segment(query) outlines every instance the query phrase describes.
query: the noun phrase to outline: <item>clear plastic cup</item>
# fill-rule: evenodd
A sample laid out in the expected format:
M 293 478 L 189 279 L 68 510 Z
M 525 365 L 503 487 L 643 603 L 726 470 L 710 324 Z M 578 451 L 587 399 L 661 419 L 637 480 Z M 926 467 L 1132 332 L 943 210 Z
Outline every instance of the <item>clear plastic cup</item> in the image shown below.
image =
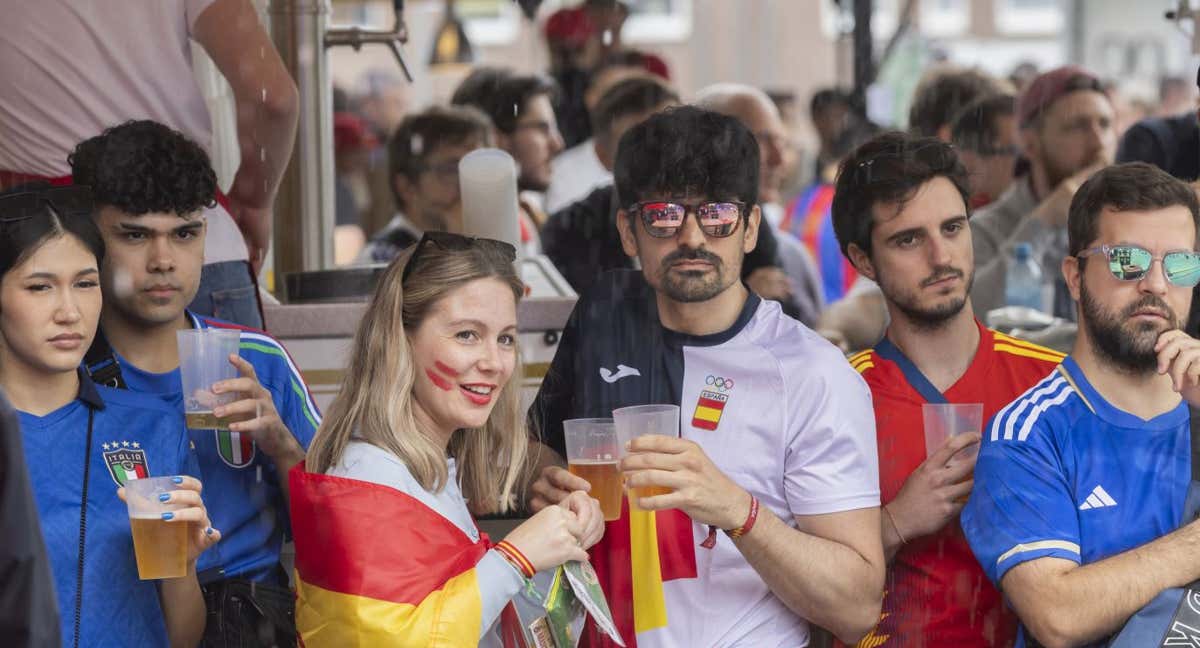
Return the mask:
M 613 415 L 621 456 L 626 456 L 625 444 L 636 438 L 645 435 L 660 435 L 674 437 L 679 437 L 679 407 L 675 405 L 644 405 L 615 409 Z M 673 491 L 667 487 L 639 487 L 630 489 L 630 506 L 636 509 L 636 498 L 667 494 Z
M 139 479 L 131 479 L 125 482 L 125 495 L 139 576 L 143 580 L 179 578 L 187 574 L 188 535 L 192 525 L 186 522 L 168 522 L 162 519 L 163 512 L 174 511 L 187 507 L 181 503 L 159 501 L 159 495 L 178 489 L 171 477 L 152 477 Z
M 232 403 L 240 397 L 237 393 L 214 394 L 211 387 L 214 383 L 237 377 L 237 369 L 229 360 L 230 355 L 238 352 L 240 333 L 236 330 L 207 328 L 181 330 L 177 332 L 177 337 L 186 424 L 189 429 L 228 429 L 229 423 L 238 420 L 230 417 L 218 418 L 212 413 L 216 407 Z
M 584 479 L 591 484 L 590 496 L 598 500 L 606 521 L 618 520 L 620 516 L 623 493 L 621 479 L 617 466 L 621 452 L 612 418 L 593 418 L 589 419 L 572 419 L 563 421 L 566 444 L 568 469 L 571 473 Z
M 983 415 L 983 403 L 957 404 L 940 403 L 936 404 L 924 403 L 922 409 L 927 457 L 932 455 L 946 443 L 951 437 L 968 432 L 982 433 Z M 960 456 L 977 456 L 980 444 L 973 444 L 959 453 Z

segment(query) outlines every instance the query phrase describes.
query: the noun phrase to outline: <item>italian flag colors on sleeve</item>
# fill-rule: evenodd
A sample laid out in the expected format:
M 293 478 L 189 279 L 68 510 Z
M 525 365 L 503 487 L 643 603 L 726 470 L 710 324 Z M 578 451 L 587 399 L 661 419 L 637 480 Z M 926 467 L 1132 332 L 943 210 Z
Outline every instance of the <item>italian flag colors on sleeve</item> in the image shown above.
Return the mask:
M 454 648 L 477 645 L 481 634 L 481 600 L 475 566 L 490 547 L 486 535 L 474 543 L 451 522 L 413 497 L 391 488 L 367 482 L 309 473 L 302 462 L 289 473 L 291 518 L 296 550 L 296 626 L 303 645 L 309 648 L 331 646 L 427 646 L 431 648 Z M 501 622 L 509 626 L 513 619 L 506 613 Z

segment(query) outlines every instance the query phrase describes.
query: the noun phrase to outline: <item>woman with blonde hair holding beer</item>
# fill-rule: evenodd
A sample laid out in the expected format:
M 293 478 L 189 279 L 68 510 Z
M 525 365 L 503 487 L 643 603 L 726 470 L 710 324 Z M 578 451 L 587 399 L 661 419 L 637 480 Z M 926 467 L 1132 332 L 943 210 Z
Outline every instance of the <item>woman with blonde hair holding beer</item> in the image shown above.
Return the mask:
M 87 187 L 52 188 L 41 184 L 0 193 L 0 384 L 19 414 L 25 454 L 57 594 L 62 640 L 66 646 L 130 646 L 195 645 L 203 634 L 205 608 L 194 570 L 197 556 L 218 541 L 221 533 L 211 528 L 200 494 L 200 482 L 183 474 L 194 471 L 182 417 L 157 398 L 93 384 L 79 366 L 96 333 L 102 303 L 99 276 L 104 247 L 91 213 L 91 196 Z M 175 509 L 153 520 L 167 531 L 187 524 L 174 547 L 160 541 L 156 549 L 176 552 L 172 557 L 180 577 L 140 581 L 139 572 L 153 556 L 136 554 L 122 487 L 129 481 L 154 476 L 173 476 L 176 489 L 159 496 Z
M 604 531 L 598 503 L 581 491 L 531 517 L 494 546 L 478 532 L 470 512 L 511 511 L 523 480 L 528 438 L 520 405 L 517 350 L 516 305 L 525 288 L 514 272 L 514 248 L 506 243 L 432 231 L 396 259 L 382 277 L 356 335 L 345 380 L 309 450 L 307 464 L 292 471 L 290 493 L 297 558 L 297 627 L 306 646 L 430 646 L 509 645 L 521 630 L 510 602 L 536 572 L 581 559 Z

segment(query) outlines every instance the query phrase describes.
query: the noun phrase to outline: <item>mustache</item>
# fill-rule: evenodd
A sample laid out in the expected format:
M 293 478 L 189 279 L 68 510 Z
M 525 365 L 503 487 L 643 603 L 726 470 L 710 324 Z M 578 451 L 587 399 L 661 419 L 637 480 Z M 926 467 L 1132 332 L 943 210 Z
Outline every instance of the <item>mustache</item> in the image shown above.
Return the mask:
M 699 248 L 695 249 L 680 248 L 670 253 L 662 261 L 662 266 L 667 266 L 680 261 L 705 261 L 719 268 L 722 264 L 720 257 L 715 254 Z
M 1122 314 L 1125 319 L 1131 318 L 1135 312 L 1145 309 L 1153 309 L 1165 313 L 1173 326 L 1177 327 L 1179 320 L 1175 313 L 1168 304 L 1160 298 L 1154 295 L 1146 295 L 1123 310 Z
M 932 275 L 921 281 L 920 286 L 925 287 L 942 280 L 953 277 L 964 278 L 965 274 L 962 270 L 951 266 L 942 266 L 935 269 Z

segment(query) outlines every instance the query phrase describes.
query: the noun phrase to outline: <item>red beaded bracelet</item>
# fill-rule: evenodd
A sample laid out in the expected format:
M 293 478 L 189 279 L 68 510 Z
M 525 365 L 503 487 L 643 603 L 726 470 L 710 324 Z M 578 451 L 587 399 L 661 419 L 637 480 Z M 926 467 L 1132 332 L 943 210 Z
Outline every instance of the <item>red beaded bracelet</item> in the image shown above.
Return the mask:
M 501 541 L 492 547 L 507 560 L 527 579 L 533 578 L 536 572 L 532 564 L 517 548 L 507 541 Z
M 758 499 L 752 496 L 751 504 L 747 519 L 742 525 L 736 528 L 724 530 L 730 538 L 734 539 L 742 537 L 752 529 L 756 521 L 759 509 L 759 503 Z M 717 527 L 714 525 L 709 525 L 709 534 L 700 546 L 707 549 L 712 549 L 716 543 L 716 537 Z

